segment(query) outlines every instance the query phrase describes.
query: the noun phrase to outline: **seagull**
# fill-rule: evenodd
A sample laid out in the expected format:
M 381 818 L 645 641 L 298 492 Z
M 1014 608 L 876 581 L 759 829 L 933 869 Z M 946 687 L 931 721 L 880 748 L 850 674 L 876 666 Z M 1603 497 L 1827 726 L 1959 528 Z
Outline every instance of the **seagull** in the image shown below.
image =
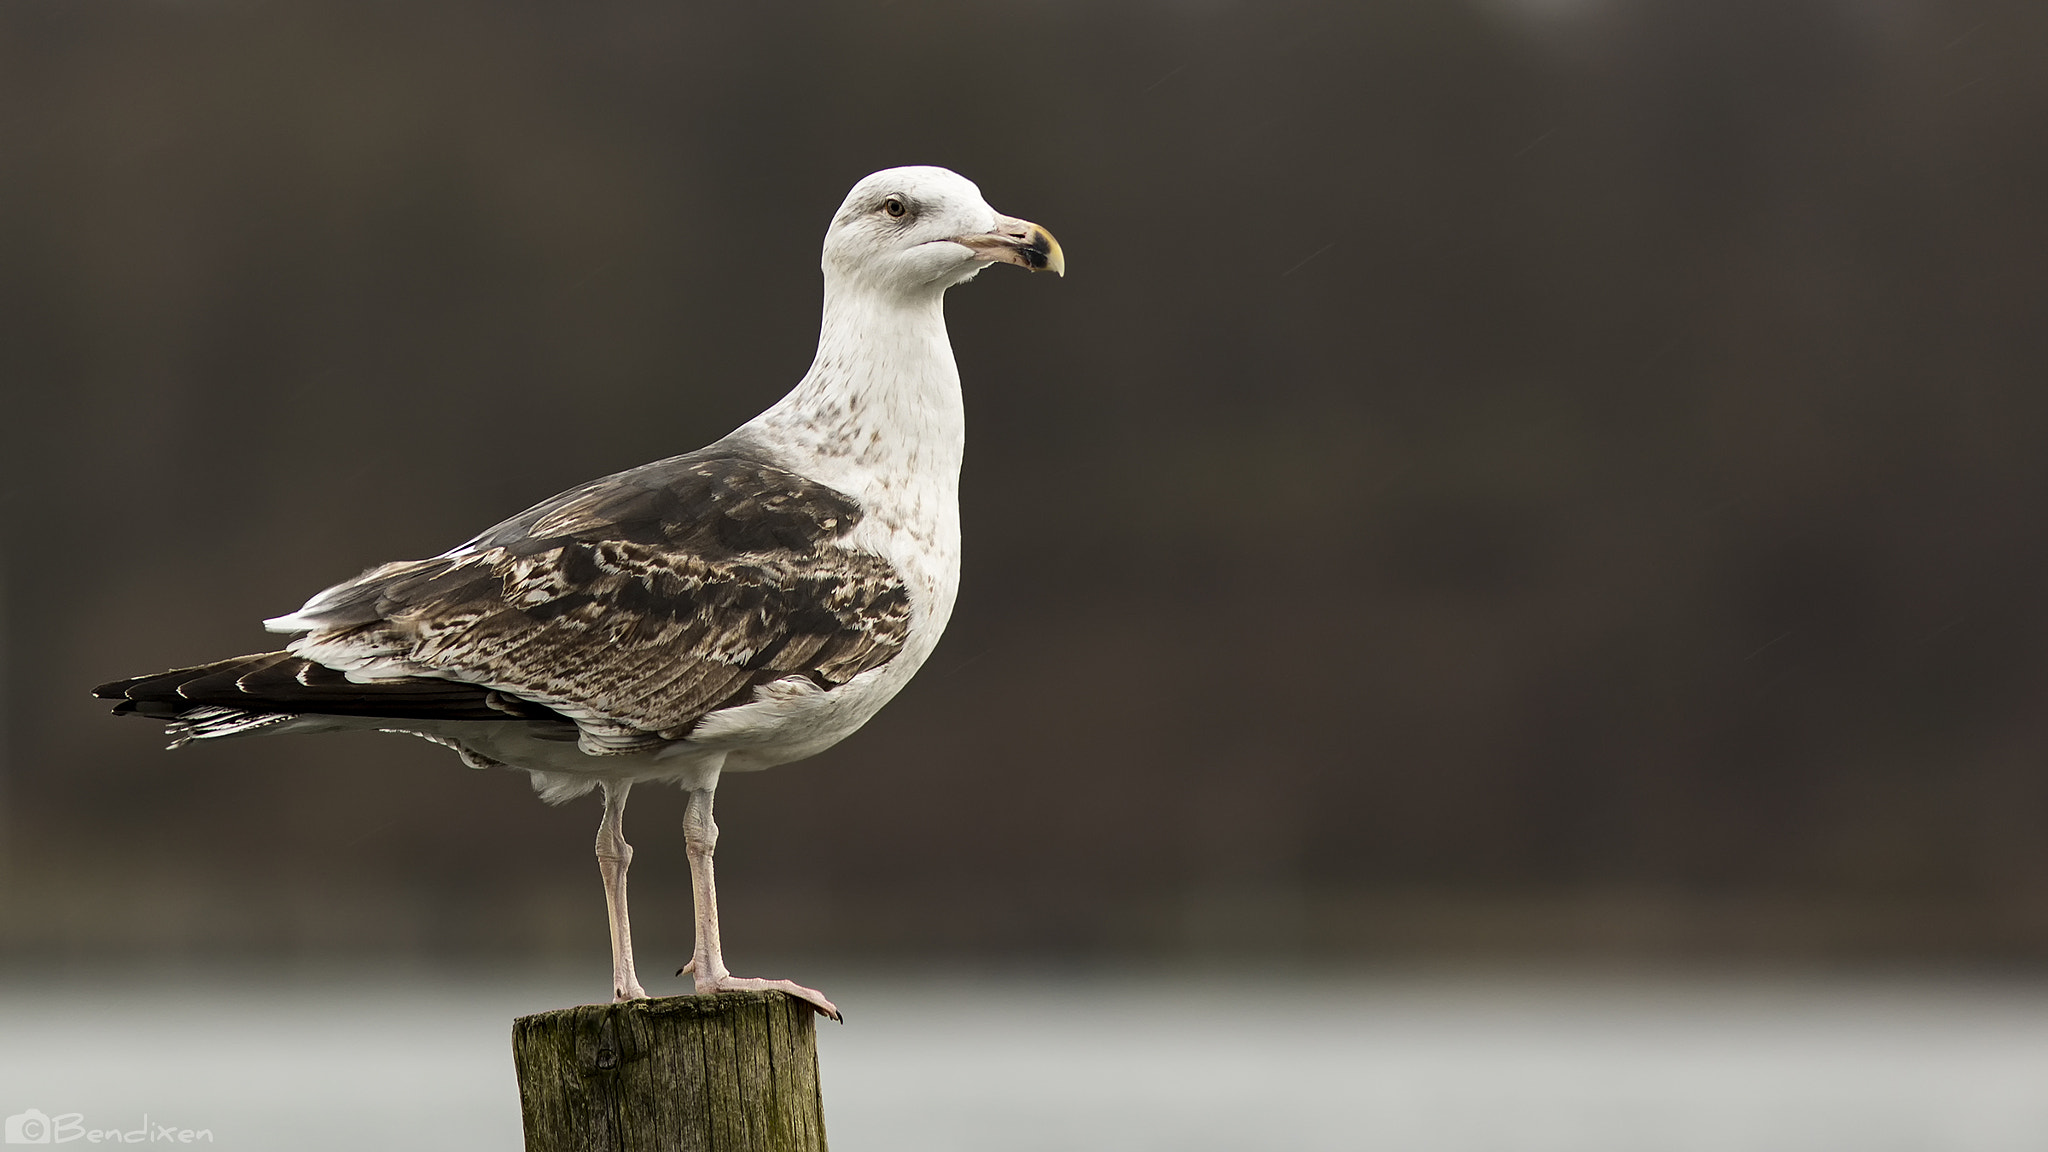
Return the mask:
M 163 720 L 173 744 L 246 735 L 371 729 L 416 736 L 453 749 L 468 766 L 522 769 L 550 804 L 599 790 L 604 806 L 595 849 L 608 909 L 615 1001 L 646 997 L 634 967 L 625 885 L 633 851 L 622 834 L 625 803 L 636 782 L 669 782 L 688 792 L 684 834 L 694 895 L 693 991 L 780 989 L 836 1020 L 840 1012 L 823 994 L 790 981 L 733 977 L 722 956 L 714 878 L 713 796 L 722 777 L 815 756 L 854 732 L 902 689 L 935 648 L 955 602 L 960 569 L 958 489 L 965 430 L 960 380 L 943 317 L 943 293 L 997 262 L 1064 275 L 1063 251 L 1043 226 L 996 213 L 970 180 L 940 167 L 888 168 L 859 180 L 832 219 L 823 244 L 824 306 L 817 354 L 807 373 L 782 400 L 712 445 L 585 483 L 523 511 L 435 558 L 386 563 L 316 594 L 297 611 L 264 621 L 268 631 L 296 636 L 285 648 L 105 684 L 95 695 L 121 701 L 112 711 Z

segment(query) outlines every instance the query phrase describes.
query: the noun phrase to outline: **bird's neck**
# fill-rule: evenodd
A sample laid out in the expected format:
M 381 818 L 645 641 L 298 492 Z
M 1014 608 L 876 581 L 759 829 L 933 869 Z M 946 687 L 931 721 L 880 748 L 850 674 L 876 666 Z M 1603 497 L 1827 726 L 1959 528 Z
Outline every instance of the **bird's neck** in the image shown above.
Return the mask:
M 786 396 L 739 431 L 761 446 L 804 462 L 804 472 L 865 502 L 912 477 L 956 489 L 964 445 L 964 412 L 958 373 L 945 326 L 940 291 L 905 299 L 828 279 L 821 334 L 816 358 L 802 381 Z

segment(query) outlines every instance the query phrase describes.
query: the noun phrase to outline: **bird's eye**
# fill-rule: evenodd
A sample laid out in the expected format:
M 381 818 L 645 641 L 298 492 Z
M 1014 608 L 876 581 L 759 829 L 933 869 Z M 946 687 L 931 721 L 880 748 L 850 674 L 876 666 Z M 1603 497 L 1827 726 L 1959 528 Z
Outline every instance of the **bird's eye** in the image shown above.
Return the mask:
M 906 215 L 908 210 L 904 201 L 900 197 L 890 196 L 883 203 L 883 209 L 891 218 L 900 218 Z

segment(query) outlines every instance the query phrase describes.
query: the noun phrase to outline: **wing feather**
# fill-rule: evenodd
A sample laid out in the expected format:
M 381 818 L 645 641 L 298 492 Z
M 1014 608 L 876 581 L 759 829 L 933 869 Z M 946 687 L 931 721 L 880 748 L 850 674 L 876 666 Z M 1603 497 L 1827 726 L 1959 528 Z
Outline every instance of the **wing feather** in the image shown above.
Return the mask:
M 910 610 L 905 583 L 883 558 L 843 543 L 862 513 L 853 499 L 732 447 L 715 447 L 588 483 L 525 511 L 438 558 L 384 565 L 323 593 L 272 627 L 306 631 L 288 651 L 356 682 L 446 680 L 484 687 L 570 718 L 581 728 L 580 745 L 592 755 L 631 752 L 685 736 L 706 714 L 748 701 L 762 684 L 797 675 L 828 690 L 892 659 L 907 640 Z

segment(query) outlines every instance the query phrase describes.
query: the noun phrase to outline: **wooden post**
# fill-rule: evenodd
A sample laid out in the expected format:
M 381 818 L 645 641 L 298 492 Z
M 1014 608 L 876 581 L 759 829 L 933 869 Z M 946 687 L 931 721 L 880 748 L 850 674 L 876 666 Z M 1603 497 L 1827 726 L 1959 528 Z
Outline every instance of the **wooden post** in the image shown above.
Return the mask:
M 513 1045 L 527 1152 L 826 1152 L 812 1007 L 783 993 L 771 991 L 682 996 L 571 1008 L 518 1018 L 513 1026 Z

